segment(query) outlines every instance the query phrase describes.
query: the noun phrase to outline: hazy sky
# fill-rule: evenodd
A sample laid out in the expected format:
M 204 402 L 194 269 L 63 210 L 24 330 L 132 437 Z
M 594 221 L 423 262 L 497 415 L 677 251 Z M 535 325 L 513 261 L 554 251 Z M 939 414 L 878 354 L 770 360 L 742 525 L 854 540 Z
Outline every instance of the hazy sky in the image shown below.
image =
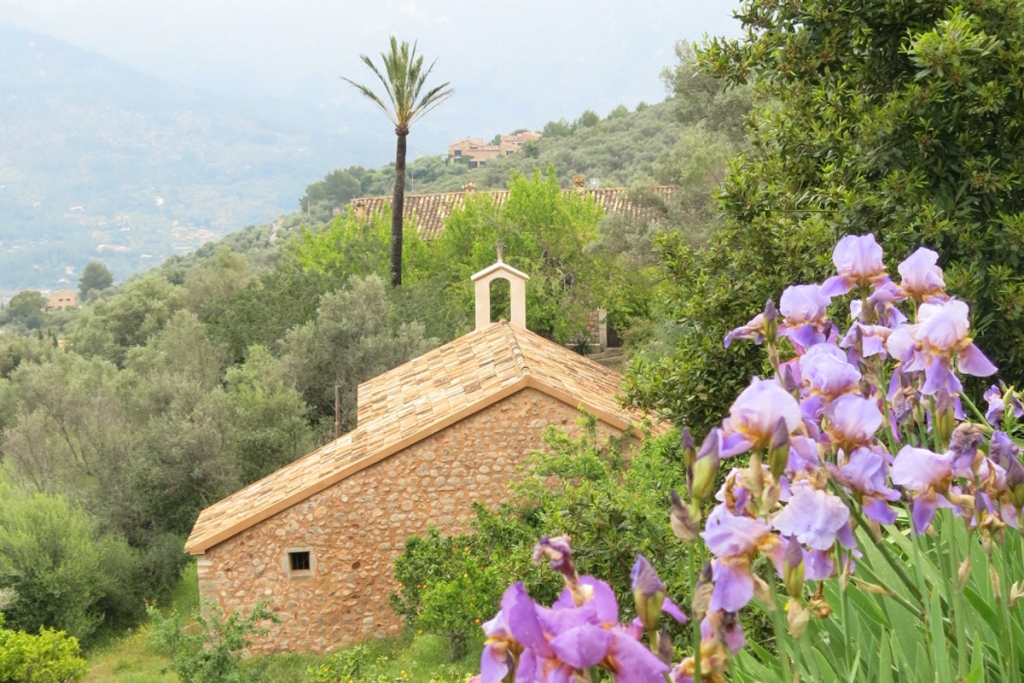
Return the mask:
M 665 95 L 658 71 L 674 62 L 672 46 L 679 39 L 699 40 L 704 34 L 738 36 L 740 26 L 731 16 L 739 0 L 431 0 L 362 1 L 333 0 L 0 0 L 0 20 L 105 55 L 129 66 L 176 83 L 230 93 L 300 99 L 345 111 L 368 106 L 337 77 L 343 74 L 368 82 L 368 71 L 357 59 L 360 52 L 376 57 L 392 33 L 401 39 L 418 40 L 421 53 L 437 58 L 436 81 L 452 81 L 456 98 L 421 122 L 426 139 L 471 135 L 485 137 L 520 126 L 538 128 L 551 118 L 573 118 L 589 107 L 603 115 L 620 102 L 632 107 L 640 100 L 660 101 Z M 421 149 L 414 128 L 409 147 L 413 155 L 443 151 Z

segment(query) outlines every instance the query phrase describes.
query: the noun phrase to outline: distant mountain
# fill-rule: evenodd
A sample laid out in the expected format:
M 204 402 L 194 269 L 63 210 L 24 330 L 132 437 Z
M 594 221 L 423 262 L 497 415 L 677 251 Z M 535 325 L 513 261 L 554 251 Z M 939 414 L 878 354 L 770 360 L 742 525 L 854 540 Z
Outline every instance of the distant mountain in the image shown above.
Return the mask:
M 0 207 L 0 291 L 24 288 L 54 288 L 76 281 L 86 261 L 103 260 L 119 280 L 246 224 L 266 222 L 281 212 L 294 211 L 307 183 L 331 169 L 371 157 L 380 140 L 358 133 L 382 122 L 340 117 L 339 112 L 280 101 L 233 99 L 173 86 L 67 44 L 8 26 L 0 26 Z

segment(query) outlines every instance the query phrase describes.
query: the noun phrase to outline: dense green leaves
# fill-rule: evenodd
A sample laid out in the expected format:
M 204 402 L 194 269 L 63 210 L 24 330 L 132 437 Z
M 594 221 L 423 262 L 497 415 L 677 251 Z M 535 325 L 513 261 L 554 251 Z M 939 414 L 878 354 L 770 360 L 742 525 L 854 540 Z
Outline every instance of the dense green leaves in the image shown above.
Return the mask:
M 762 105 L 752 114 L 750 147 L 732 165 L 718 197 L 727 222 L 705 248 L 694 248 L 669 235 L 660 243 L 666 273 L 675 286 L 666 311 L 676 324 L 661 345 L 633 362 L 631 396 L 636 402 L 705 428 L 717 419 L 745 377 L 761 369 L 748 351 L 724 354 L 720 342 L 727 330 L 746 322 L 789 283 L 820 280 L 830 268 L 829 253 L 838 236 L 874 231 L 894 265 L 922 244 L 941 252 L 950 290 L 971 302 L 978 341 L 1001 367 L 1008 382 L 1020 383 L 1024 357 L 1024 285 L 1019 268 L 1024 240 L 1024 102 L 1020 97 L 1020 65 L 1024 59 L 1020 4 L 1001 0 L 979 1 L 960 6 L 941 1 L 896 4 L 882 0 L 853 0 L 828 4 L 750 0 L 739 12 L 746 34 L 743 40 L 712 39 L 699 55 L 705 70 L 730 82 L 752 85 Z

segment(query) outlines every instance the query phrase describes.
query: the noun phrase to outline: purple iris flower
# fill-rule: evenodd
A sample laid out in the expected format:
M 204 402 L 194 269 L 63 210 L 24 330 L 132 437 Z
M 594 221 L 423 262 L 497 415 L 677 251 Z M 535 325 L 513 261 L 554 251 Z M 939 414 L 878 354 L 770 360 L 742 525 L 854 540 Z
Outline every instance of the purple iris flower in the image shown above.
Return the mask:
M 518 645 L 505 623 L 503 612 L 499 612 L 495 617 L 482 625 L 486 638 L 485 644 L 481 657 L 480 683 L 496 683 L 504 679 L 513 663 L 513 653 Z
M 863 511 L 867 517 L 882 524 L 891 524 L 895 521 L 896 513 L 886 502 L 899 500 L 901 494 L 888 486 L 887 463 L 881 454 L 869 448 L 862 447 L 853 451 L 845 462 L 838 466 L 827 465 L 834 479 L 843 486 L 860 494 Z
M 817 471 L 819 466 L 818 449 L 818 443 L 810 437 L 798 436 L 791 437 L 788 463 L 786 469 L 786 473 L 792 476 L 802 472 L 812 473 Z
M 827 551 L 832 548 L 841 529 L 848 525 L 850 512 L 839 498 L 828 492 L 814 488 L 805 480 L 791 486 L 791 497 L 785 508 L 773 519 L 773 526 L 781 535 L 793 537 L 803 545 L 813 550 Z
M 833 261 L 839 275 L 826 279 L 821 288 L 823 293 L 828 296 L 834 296 L 846 294 L 856 286 L 867 286 L 873 284 L 886 276 L 882 249 L 875 240 L 874 234 L 859 236 L 847 236 L 838 242 L 833 252 Z
M 724 503 L 715 507 L 709 516 L 702 536 L 708 548 L 717 557 L 711 569 L 714 586 L 709 607 L 713 611 L 735 612 L 745 606 L 754 595 L 755 579 L 750 569 L 750 558 L 765 544 L 778 541 L 771 533 L 766 523 L 761 520 L 732 514 Z
M 839 343 L 840 348 L 856 350 L 858 359 L 880 355 L 883 359 L 887 356 L 886 351 L 886 342 L 893 330 L 885 325 L 868 325 L 856 322 L 851 327 Z
M 829 420 L 828 431 L 835 445 L 851 451 L 856 447 L 869 444 L 883 423 L 883 417 L 875 399 L 868 399 L 852 394 L 845 394 L 832 402 L 823 413 Z
M 923 358 L 919 360 L 924 366 L 926 380 L 921 392 L 930 396 L 943 388 L 950 394 L 958 394 L 962 387 L 950 367 L 950 356 L 957 355 L 959 370 L 963 373 L 981 377 L 996 373 L 997 369 L 972 341 L 968 335 L 969 327 L 969 309 L 966 303 L 955 299 L 936 304 L 922 304 L 919 309 L 919 323 L 911 327 L 913 337 Z
M 821 288 L 815 284 L 790 286 L 784 291 L 780 300 L 780 311 L 786 320 L 779 328 L 779 333 L 789 338 L 799 353 L 812 346 L 826 341 L 826 333 L 833 328 L 827 317 L 827 309 L 830 303 L 830 297 L 822 292 Z
M 987 421 L 994 427 L 999 427 L 1005 413 L 1005 404 L 1004 393 L 997 385 L 993 385 L 984 393 L 984 397 L 988 404 L 988 409 L 985 416 Z M 1024 415 L 1024 405 L 1017 399 L 1016 395 L 1011 395 L 1011 404 L 1015 417 L 1019 419 Z
M 790 433 L 798 427 L 802 418 L 800 407 L 796 400 L 774 380 L 761 380 L 754 378 L 751 384 L 737 397 L 730 410 L 730 416 L 725 424 L 725 435 L 720 451 L 721 457 L 729 457 L 745 452 L 753 447 L 767 447 L 780 420 L 784 421 L 787 429 Z
M 735 617 L 725 619 L 724 615 L 710 614 L 701 621 L 701 635 L 702 641 L 717 639 L 724 643 L 733 654 L 739 652 L 745 645 L 746 641 L 743 629 Z M 717 628 L 712 624 L 712 620 L 722 622 Z
M 932 297 L 943 295 L 945 285 L 942 269 L 937 265 L 938 257 L 937 253 L 922 246 L 897 266 L 902 279 L 900 286 L 902 291 L 908 296 L 920 302 Z
M 657 623 L 661 612 L 665 612 L 680 623 L 686 623 L 687 617 L 670 598 L 665 597 L 666 588 L 649 562 L 643 555 L 639 555 L 631 571 L 632 590 L 634 595 L 637 611 L 646 628 L 653 629 L 657 627 Z
M 937 491 L 946 489 L 953 474 L 949 457 L 924 449 L 908 446 L 903 447 L 897 455 L 893 463 L 891 477 L 893 484 L 917 493 L 912 506 L 912 518 L 916 532 L 919 536 L 927 529 L 940 505 L 950 506 L 949 501 L 944 496 L 940 499 Z
M 830 400 L 842 394 L 857 391 L 862 374 L 852 365 L 847 362 L 846 354 L 838 347 L 831 344 L 818 344 L 810 348 L 799 360 L 799 364 L 801 376 L 812 394 L 821 394 Z

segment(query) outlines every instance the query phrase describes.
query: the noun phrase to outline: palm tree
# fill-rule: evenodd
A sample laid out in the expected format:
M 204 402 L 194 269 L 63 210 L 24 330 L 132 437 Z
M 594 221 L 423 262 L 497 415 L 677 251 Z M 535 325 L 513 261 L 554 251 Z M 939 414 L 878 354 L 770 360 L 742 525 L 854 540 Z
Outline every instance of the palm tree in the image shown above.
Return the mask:
M 392 208 L 391 261 L 391 286 L 400 286 L 402 281 L 402 241 L 406 156 L 406 140 L 411 124 L 453 95 L 448 81 L 421 94 L 425 83 L 437 60 L 424 70 L 424 57 L 416 55 L 416 42 L 410 47 L 406 41 L 399 43 L 393 35 L 390 39 L 390 53 L 381 53 L 383 73 L 366 54 L 359 56 L 383 85 L 386 99 L 379 96 L 368 87 L 343 76 L 344 80 L 353 86 L 380 108 L 394 125 L 397 141 L 394 190 Z

